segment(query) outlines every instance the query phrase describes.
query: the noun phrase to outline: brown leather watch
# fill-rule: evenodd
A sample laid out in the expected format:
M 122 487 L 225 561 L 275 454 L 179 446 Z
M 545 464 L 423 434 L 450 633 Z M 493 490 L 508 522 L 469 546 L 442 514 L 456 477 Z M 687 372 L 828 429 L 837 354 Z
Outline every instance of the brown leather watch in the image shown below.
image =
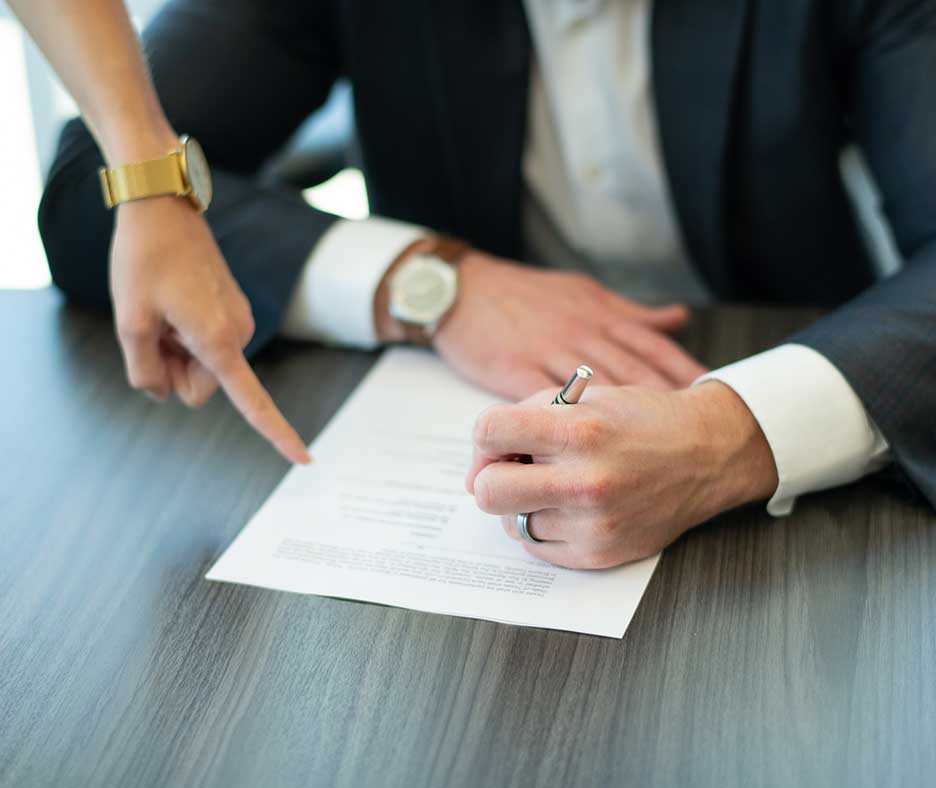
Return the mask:
M 388 274 L 388 296 L 386 306 L 390 315 L 401 328 L 406 341 L 421 346 L 429 346 L 433 336 L 454 308 L 458 292 L 458 264 L 470 248 L 465 242 L 451 237 L 438 236 L 415 242 L 400 255 Z

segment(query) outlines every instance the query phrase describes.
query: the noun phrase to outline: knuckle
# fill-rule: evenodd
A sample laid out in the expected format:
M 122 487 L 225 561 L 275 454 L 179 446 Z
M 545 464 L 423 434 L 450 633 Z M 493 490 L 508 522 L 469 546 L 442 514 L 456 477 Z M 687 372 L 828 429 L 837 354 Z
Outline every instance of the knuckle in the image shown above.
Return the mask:
M 496 492 L 495 487 L 491 480 L 490 474 L 482 472 L 475 480 L 474 489 L 475 500 L 478 507 L 484 512 L 494 514 L 494 506 L 496 498 Z
M 473 428 L 472 437 L 473 444 L 479 449 L 484 450 L 489 446 L 493 432 L 491 412 L 492 408 L 489 408 L 478 415 Z
M 485 410 L 477 417 L 473 431 L 473 441 L 476 447 L 482 450 L 490 449 L 495 446 L 499 431 L 507 410 L 511 406 L 503 405 L 493 405 Z
M 245 297 L 241 296 L 237 322 L 241 330 L 241 333 L 249 338 L 253 335 L 256 326 L 252 308 L 249 301 Z
M 253 337 L 256 329 L 256 323 L 252 311 L 249 306 L 243 320 L 243 330 L 247 340 Z
M 118 317 L 117 328 L 118 334 L 122 339 L 132 341 L 141 339 L 151 334 L 155 326 L 155 322 L 150 317 L 139 311 L 132 311 Z
M 226 319 L 219 319 L 208 324 L 204 330 L 204 343 L 211 350 L 216 353 L 223 353 L 232 349 L 236 342 L 236 335 L 230 322 Z
M 607 473 L 597 475 L 592 481 L 591 490 L 592 499 L 599 505 L 604 506 L 615 499 L 618 489 L 618 479 L 615 474 Z
M 595 536 L 598 541 L 604 542 L 616 536 L 620 530 L 621 522 L 617 517 L 610 515 L 596 517 L 592 522 L 590 530 Z
M 576 500 L 586 507 L 595 508 L 602 508 L 613 498 L 615 487 L 615 481 L 609 474 L 601 472 L 595 472 L 576 482 L 573 494 Z
M 596 449 L 603 443 L 607 435 L 607 426 L 602 420 L 593 416 L 589 416 L 578 421 L 571 430 L 570 442 L 580 449 L 587 451 Z

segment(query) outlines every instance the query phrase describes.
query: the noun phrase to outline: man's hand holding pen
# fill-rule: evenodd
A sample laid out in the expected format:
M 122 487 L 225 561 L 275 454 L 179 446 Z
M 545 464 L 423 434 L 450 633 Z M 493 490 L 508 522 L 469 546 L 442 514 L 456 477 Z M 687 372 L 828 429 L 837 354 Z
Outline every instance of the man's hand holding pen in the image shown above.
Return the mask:
M 519 405 L 496 405 L 479 415 L 474 432 L 474 461 L 465 483 L 483 511 L 501 516 L 509 536 L 519 538 L 516 512 L 529 512 L 529 532 L 541 544 L 521 543 L 534 557 L 571 568 L 604 568 L 653 555 L 688 530 L 723 511 L 770 496 L 777 486 L 776 468 L 770 448 L 749 410 L 731 389 L 721 383 L 709 382 L 678 391 L 658 391 L 646 388 L 598 386 L 589 389 L 576 407 L 543 407 L 555 396 L 555 390 L 542 391 Z M 520 455 L 531 455 L 532 465 L 512 461 Z

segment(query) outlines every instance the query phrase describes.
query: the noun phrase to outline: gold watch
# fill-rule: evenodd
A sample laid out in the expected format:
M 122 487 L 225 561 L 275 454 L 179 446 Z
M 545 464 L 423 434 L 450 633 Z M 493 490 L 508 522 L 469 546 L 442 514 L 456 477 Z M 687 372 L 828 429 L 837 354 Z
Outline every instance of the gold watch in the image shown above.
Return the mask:
M 100 168 L 99 172 L 105 205 L 110 209 L 122 203 L 156 196 L 171 195 L 187 197 L 199 212 L 204 212 L 209 206 L 212 196 L 212 184 L 210 172 L 203 150 L 195 139 L 183 134 L 179 139 L 179 147 L 162 158 L 124 165 L 112 168 Z

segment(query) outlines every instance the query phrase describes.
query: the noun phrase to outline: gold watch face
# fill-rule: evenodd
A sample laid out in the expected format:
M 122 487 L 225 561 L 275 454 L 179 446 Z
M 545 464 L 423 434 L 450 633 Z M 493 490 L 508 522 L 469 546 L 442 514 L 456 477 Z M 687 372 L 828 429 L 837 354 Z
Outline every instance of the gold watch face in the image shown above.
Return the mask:
M 197 208 L 201 211 L 205 211 L 210 204 L 212 197 L 212 182 L 207 160 L 201 147 L 197 141 L 188 135 L 184 135 L 180 139 L 182 151 L 182 160 L 185 178 L 191 189 L 191 197 Z

